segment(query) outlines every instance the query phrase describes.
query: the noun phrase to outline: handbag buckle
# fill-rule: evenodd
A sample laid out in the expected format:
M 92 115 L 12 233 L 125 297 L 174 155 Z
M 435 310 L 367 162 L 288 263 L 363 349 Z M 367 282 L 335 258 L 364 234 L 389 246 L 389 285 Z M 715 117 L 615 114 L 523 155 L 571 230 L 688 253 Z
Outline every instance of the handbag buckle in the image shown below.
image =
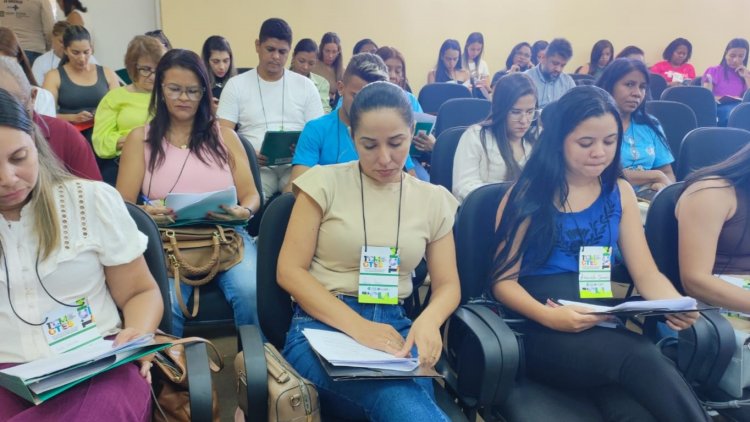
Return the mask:
M 167 230 L 166 229 L 165 234 L 166 237 L 171 239 L 175 237 L 175 231 L 173 230 Z

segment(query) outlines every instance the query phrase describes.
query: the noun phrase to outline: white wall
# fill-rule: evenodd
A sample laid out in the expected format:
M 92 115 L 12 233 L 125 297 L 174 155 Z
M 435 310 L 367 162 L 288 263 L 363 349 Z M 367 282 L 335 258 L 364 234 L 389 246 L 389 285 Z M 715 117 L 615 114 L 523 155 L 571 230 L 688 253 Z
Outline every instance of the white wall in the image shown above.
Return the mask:
M 87 29 L 92 32 L 95 45 L 95 55 L 99 63 L 116 70 L 124 67 L 124 57 L 128 42 L 135 36 L 160 27 L 157 14 L 159 0 L 127 0 L 123 1 L 111 0 L 85 0 L 81 2 L 87 7 L 88 11 L 85 16 Z

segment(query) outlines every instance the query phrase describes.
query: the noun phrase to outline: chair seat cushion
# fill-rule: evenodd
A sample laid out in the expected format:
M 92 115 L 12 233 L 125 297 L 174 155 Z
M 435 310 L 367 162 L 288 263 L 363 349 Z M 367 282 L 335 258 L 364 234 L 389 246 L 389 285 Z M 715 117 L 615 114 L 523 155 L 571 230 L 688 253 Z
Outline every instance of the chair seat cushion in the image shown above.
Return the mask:
M 500 410 L 500 414 L 508 421 L 540 422 L 554 420 L 558 422 L 602 422 L 602 415 L 592 400 L 586 398 L 582 392 L 561 390 L 527 379 L 522 379 L 512 390 L 506 402 Z

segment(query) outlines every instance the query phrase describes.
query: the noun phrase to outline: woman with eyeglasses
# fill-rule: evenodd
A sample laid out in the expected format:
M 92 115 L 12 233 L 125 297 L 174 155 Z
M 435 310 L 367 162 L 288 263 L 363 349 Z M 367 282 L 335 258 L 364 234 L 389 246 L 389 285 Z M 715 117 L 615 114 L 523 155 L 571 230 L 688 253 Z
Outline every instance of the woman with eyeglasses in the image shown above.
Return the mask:
M 523 72 L 533 67 L 532 58 L 532 46 L 527 42 L 521 42 L 513 47 L 505 62 L 506 66 L 503 70 L 496 72 L 492 79 L 491 86 L 494 87 L 498 80 L 507 74 Z
M 469 127 L 461 137 L 455 155 L 453 170 L 453 193 L 461 203 L 470 192 L 481 186 L 491 183 L 516 180 L 532 149 L 532 141 L 527 135 L 532 123 L 538 116 L 536 87 L 529 77 L 521 73 L 514 73 L 501 78 L 497 83 L 494 91 L 490 116 L 486 121 Z
M 625 178 L 632 184 L 639 195 L 648 198 L 664 187 L 675 182 L 675 177 L 671 164 L 674 160 L 661 127 L 657 119 L 647 113 L 645 107 L 646 93 L 649 86 L 650 73 L 641 61 L 632 59 L 617 59 L 606 68 L 597 81 L 597 85 L 612 95 L 619 111 L 623 126 L 623 138 L 621 156 L 621 161 Z
M 146 124 L 148 120 L 148 106 L 154 84 L 154 75 L 158 62 L 166 51 L 158 40 L 149 36 L 138 35 L 129 43 L 125 57 L 125 67 L 133 83 L 110 91 L 103 97 L 96 110 L 96 120 L 92 136 L 92 142 L 95 153 L 101 159 L 113 159 L 120 155 L 121 150 L 127 136 L 133 128 Z M 114 183 L 116 172 L 113 178 L 106 180 Z
M 211 106 L 212 100 L 208 71 L 198 55 L 190 50 L 174 49 L 166 53 L 156 68 L 153 93 L 149 106 L 149 115 L 153 116 L 150 124 L 132 130 L 123 145 L 116 187 L 126 201 L 135 203 L 141 193 L 144 200 L 143 208 L 161 225 L 172 223 L 178 217 L 173 210 L 164 206 L 163 201 L 169 193 L 203 193 L 221 190 L 235 186 L 239 204 L 225 207 L 223 213 L 209 212 L 205 219 L 223 221 L 249 220 L 259 209 L 259 197 L 245 150 L 235 131 L 219 125 Z M 256 302 L 256 249 L 254 241 L 242 227 L 236 225 L 235 230 L 241 235 L 244 243 L 244 253 L 242 261 L 228 270 L 218 273 L 214 279 L 233 308 L 235 323 L 241 325 L 257 323 Z M 175 290 L 172 291 L 173 334 L 182 336 L 184 319 Z M 191 286 L 181 284 L 182 303 L 187 303 L 194 290 Z

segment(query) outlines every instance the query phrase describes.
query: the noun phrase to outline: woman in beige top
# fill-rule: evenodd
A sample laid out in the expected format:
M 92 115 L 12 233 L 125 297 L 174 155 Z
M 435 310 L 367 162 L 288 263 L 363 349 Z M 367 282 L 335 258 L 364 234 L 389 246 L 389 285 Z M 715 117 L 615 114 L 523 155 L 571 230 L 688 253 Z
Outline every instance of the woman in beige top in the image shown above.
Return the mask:
M 361 344 L 401 357 L 418 355 L 419 363 L 427 367 L 434 366 L 441 354 L 442 342 L 439 328 L 458 305 L 460 296 L 452 228 L 457 202 L 444 188 L 424 183 L 402 171 L 408 153 L 414 126 L 413 111 L 401 88 L 388 82 L 375 82 L 363 88 L 355 98 L 350 114 L 352 135 L 360 161 L 312 168 L 294 182 L 296 200 L 278 262 L 278 283 L 296 299 L 295 312 L 283 352 L 290 364 L 319 387 L 322 410 L 326 414 L 376 420 L 417 420 L 446 421 L 446 417 L 435 403 L 432 382 L 426 379 L 379 381 L 333 382 L 321 365 L 301 331 L 306 328 L 343 332 Z M 424 255 L 427 260 L 431 281 L 432 297 L 428 305 L 413 323 L 406 316 L 400 302 L 412 293 L 411 273 Z M 372 262 L 385 262 L 388 273 L 394 284 L 368 296 L 368 275 L 375 271 Z M 326 407 L 328 403 L 352 403 L 352 405 Z

